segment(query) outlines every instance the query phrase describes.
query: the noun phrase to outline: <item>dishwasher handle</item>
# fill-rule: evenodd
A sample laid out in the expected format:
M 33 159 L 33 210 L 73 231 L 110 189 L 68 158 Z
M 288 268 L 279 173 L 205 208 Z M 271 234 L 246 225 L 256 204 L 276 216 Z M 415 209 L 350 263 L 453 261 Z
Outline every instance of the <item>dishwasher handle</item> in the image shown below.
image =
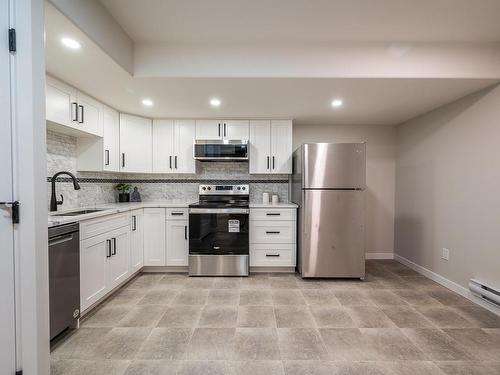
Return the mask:
M 48 245 L 51 246 L 59 244 L 73 240 L 73 234 L 63 234 L 65 235 L 60 235 L 55 237 L 49 238 Z

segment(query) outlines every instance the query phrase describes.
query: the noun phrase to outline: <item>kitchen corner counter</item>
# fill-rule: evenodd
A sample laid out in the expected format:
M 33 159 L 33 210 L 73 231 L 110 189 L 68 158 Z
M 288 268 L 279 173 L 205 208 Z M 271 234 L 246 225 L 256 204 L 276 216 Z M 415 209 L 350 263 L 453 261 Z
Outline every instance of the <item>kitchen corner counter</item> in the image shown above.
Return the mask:
M 270 204 L 256 203 L 250 203 L 249 206 L 251 208 L 273 209 L 294 208 L 298 208 L 298 205 L 294 203 L 288 202 L 280 202 L 276 204 L 268 203 Z
M 49 213 L 48 222 L 48 227 L 52 227 L 69 223 L 78 222 L 95 218 L 143 208 L 187 208 L 189 204 L 194 203 L 191 201 L 159 201 L 155 202 L 137 202 L 117 203 L 98 205 L 90 207 L 80 207 L 56 212 L 59 214 L 64 214 L 64 212 L 69 212 L 88 209 L 89 210 L 96 209 L 103 210 L 96 212 L 73 216 L 55 216 Z

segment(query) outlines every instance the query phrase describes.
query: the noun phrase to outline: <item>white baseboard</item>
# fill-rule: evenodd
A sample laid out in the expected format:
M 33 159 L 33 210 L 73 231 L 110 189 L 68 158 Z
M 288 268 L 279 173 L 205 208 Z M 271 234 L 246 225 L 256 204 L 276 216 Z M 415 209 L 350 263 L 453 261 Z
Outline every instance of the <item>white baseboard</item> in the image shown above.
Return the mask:
M 488 302 L 470 292 L 470 290 L 438 274 L 403 257 L 397 254 L 394 254 L 394 259 L 426 277 L 434 281 L 456 293 L 462 296 L 496 314 L 500 316 L 500 309 L 491 303 Z
M 371 260 L 378 259 L 394 259 L 394 253 L 392 252 L 377 253 L 375 252 L 367 252 L 365 255 L 365 259 L 373 259 Z

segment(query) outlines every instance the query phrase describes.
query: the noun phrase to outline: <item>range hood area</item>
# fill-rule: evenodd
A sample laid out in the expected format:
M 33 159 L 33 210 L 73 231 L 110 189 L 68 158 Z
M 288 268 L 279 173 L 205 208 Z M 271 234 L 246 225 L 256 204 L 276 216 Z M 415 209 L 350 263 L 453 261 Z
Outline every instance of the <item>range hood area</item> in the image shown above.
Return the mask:
M 195 140 L 193 147 L 193 153 L 194 159 L 203 162 L 226 161 L 249 161 L 248 152 L 248 140 L 222 140 L 218 139 L 216 140 Z

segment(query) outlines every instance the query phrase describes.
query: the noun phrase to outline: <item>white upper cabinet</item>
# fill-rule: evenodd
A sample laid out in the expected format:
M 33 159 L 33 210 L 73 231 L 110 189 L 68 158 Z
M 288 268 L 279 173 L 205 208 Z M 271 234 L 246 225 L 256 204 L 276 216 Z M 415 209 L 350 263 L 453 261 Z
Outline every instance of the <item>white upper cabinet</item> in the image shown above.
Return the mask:
M 292 120 L 250 120 L 250 131 L 249 172 L 253 174 L 292 174 Z
M 234 140 L 249 140 L 249 120 L 223 120 L 223 129 L 222 131 L 223 135 L 223 139 Z
M 196 120 L 196 139 L 203 140 L 216 140 L 220 139 L 235 140 L 248 140 L 249 136 L 249 120 Z
M 195 173 L 195 160 L 193 156 L 193 145 L 195 138 L 195 120 L 174 120 L 174 167 L 175 173 Z
M 73 127 L 77 127 L 77 122 L 76 118 L 77 110 L 77 90 L 70 86 L 47 75 L 46 80 L 46 119 L 49 121 L 66 126 Z
M 162 120 L 153 120 L 153 173 L 195 173 L 195 161 L 193 157 L 193 144 L 195 137 L 195 120 Z
M 120 169 L 120 127 L 119 114 L 120 113 L 104 105 L 103 110 L 103 169 L 106 171 L 111 171 L 118 172 Z
M 77 92 L 78 113 L 78 121 L 77 121 L 79 129 L 88 133 L 98 136 L 103 137 L 103 113 L 103 105 L 99 102 L 85 94 L 81 92 Z
M 201 140 L 211 140 L 222 139 L 222 120 L 196 120 L 196 139 Z
M 143 173 L 152 173 L 152 120 L 132 115 L 120 114 L 120 171 L 124 172 Z
M 292 174 L 292 155 L 293 151 L 292 136 L 292 120 L 271 120 L 271 173 L 284 174 Z
M 74 88 L 52 77 L 46 76 L 46 120 L 50 121 L 53 125 L 61 125 L 68 128 L 67 130 L 74 129 L 79 130 L 81 135 L 93 135 L 102 137 L 103 131 L 102 117 L 103 105 L 99 102 Z

